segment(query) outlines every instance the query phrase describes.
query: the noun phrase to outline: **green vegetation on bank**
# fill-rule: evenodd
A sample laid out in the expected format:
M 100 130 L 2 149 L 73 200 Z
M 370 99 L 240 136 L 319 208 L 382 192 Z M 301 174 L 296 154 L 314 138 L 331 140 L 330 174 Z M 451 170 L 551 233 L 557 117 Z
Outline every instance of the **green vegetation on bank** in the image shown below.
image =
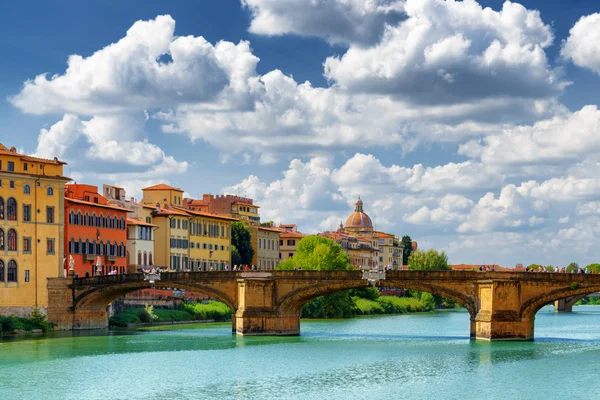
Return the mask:
M 129 324 L 147 323 L 156 322 L 170 322 L 210 320 L 219 321 L 226 321 L 231 319 L 231 310 L 226 304 L 216 301 L 210 301 L 207 303 L 183 304 L 176 310 L 160 309 L 156 309 L 151 306 L 147 306 L 142 308 L 130 308 L 123 312 L 115 315 L 109 319 L 109 325 L 115 327 L 125 327 Z
M 34 330 L 40 330 L 44 332 L 51 330 L 55 325 L 46 320 L 46 316 L 38 309 L 34 308 L 29 318 L 11 317 L 0 316 L 0 335 L 13 333 L 16 331 L 21 331 L 30 332 Z

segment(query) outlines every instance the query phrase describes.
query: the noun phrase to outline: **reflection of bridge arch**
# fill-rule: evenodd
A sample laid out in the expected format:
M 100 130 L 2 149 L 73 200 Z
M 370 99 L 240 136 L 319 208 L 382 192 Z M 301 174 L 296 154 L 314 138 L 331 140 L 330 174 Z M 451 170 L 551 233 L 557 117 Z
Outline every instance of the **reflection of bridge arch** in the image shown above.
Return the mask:
M 358 280 L 336 284 L 317 284 L 308 286 L 288 294 L 279 301 L 279 309 L 283 314 L 300 312 L 303 305 L 312 300 L 321 296 L 345 290 L 369 287 L 370 285 L 363 280 Z M 439 285 L 425 283 L 421 283 L 417 281 L 391 280 L 379 281 L 377 286 L 388 287 L 393 287 L 426 292 L 448 298 L 464 306 L 469 312 L 472 318 L 475 316 L 475 305 L 473 301 L 473 297 L 450 288 Z

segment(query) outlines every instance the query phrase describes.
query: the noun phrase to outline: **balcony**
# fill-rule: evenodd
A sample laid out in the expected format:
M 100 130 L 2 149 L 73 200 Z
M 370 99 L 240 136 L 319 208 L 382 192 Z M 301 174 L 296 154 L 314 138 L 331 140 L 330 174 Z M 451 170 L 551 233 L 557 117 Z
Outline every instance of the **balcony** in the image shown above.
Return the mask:
M 87 261 L 94 261 L 96 259 L 96 255 L 94 254 L 86 254 L 84 255 L 84 259 L 87 263 Z
M 114 261 L 112 262 L 116 261 L 117 257 L 116 255 L 107 255 L 106 257 L 105 255 L 105 260 L 108 261 Z

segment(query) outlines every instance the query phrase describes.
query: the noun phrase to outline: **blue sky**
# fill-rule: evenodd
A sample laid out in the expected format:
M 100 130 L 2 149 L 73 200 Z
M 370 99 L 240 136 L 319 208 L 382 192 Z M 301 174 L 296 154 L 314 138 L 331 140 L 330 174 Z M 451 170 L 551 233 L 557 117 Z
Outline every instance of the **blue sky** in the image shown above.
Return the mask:
M 264 219 L 297 223 L 305 233 L 331 229 L 348 215 L 358 194 L 378 228 L 400 235 L 409 234 L 423 246 L 447 250 L 451 263 L 554 264 L 598 262 L 596 244 L 600 238 L 599 170 L 600 124 L 597 95 L 600 89 L 600 4 L 592 0 L 504 2 L 500 1 L 386 0 L 364 1 L 332 0 L 225 0 L 193 1 L 13 2 L 1 5 L 0 46 L 5 62 L 0 64 L 0 141 L 34 155 L 59 157 L 69 163 L 67 172 L 78 181 L 95 184 L 112 183 L 124 186 L 138 199 L 143 186 L 163 181 L 182 188 L 190 195 L 229 192 L 255 197 Z

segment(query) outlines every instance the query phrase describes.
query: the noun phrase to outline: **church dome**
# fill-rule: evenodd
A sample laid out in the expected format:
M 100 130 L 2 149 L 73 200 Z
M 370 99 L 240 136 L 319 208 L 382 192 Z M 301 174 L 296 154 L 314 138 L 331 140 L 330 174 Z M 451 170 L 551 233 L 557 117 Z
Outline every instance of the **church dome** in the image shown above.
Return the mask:
M 360 197 L 356 203 L 355 210 L 348 218 L 346 222 L 346 229 L 350 231 L 373 231 L 373 227 L 372 222 L 370 218 L 363 210 L 363 203 Z

